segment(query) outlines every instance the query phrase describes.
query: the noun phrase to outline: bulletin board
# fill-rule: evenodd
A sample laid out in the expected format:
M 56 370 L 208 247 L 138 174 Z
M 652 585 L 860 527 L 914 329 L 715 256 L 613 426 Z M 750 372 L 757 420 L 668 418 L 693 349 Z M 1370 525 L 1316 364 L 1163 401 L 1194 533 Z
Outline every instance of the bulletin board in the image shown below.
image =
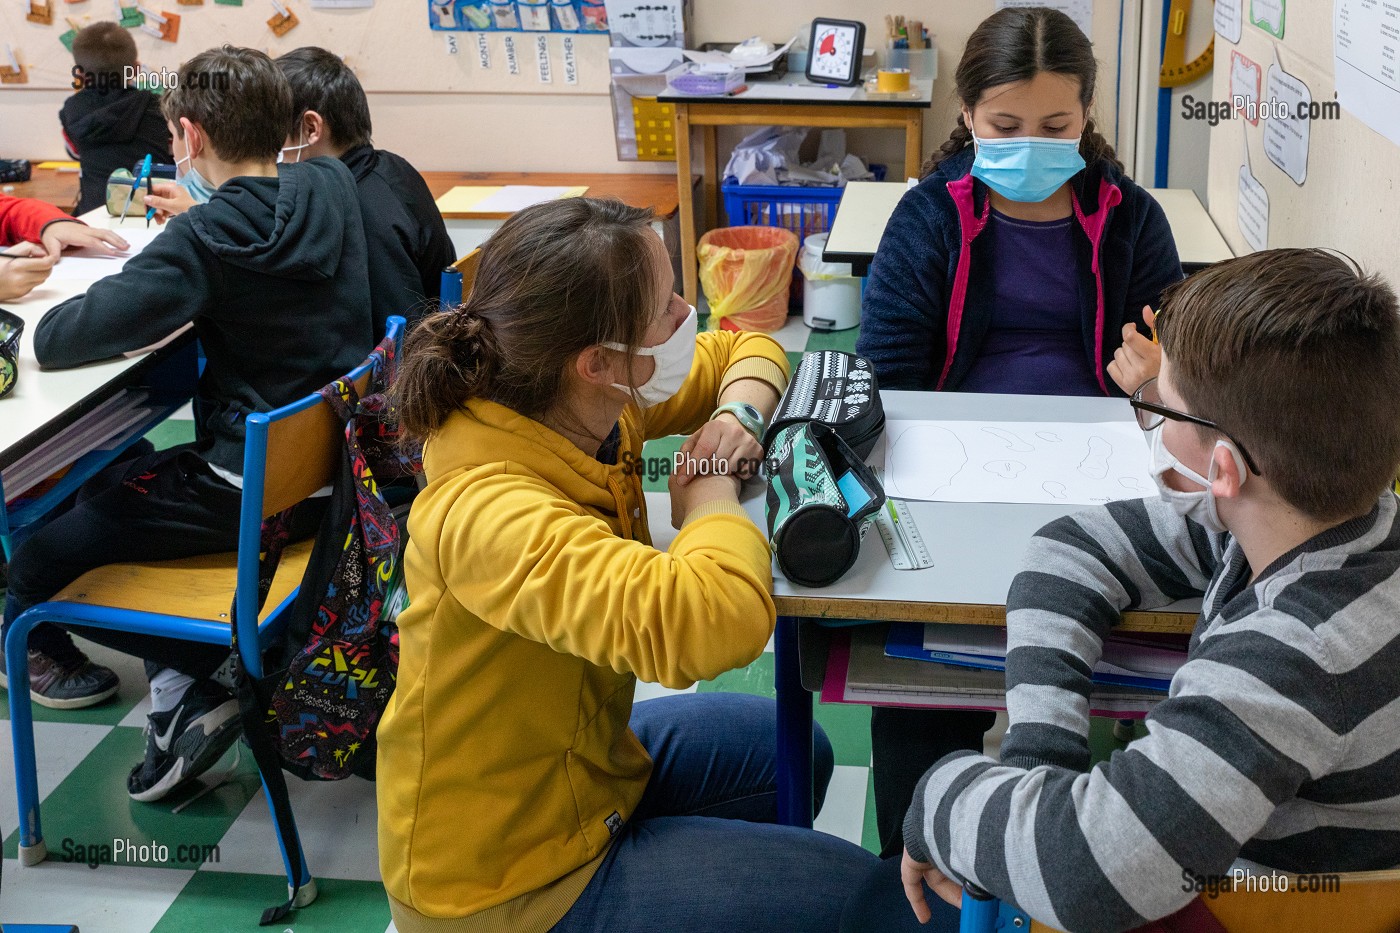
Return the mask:
M 1222 122 L 1210 131 L 1209 213 L 1238 256 L 1262 248 L 1318 246 L 1341 250 L 1400 289 L 1400 271 L 1395 262 L 1397 241 L 1395 218 L 1400 217 L 1400 146 L 1349 108 L 1346 84 L 1338 101 L 1334 38 L 1334 10 L 1378 8 L 1384 4 L 1290 0 L 1216 0 L 1217 28 L 1212 100 L 1232 102 L 1232 91 L 1255 95 L 1265 106 L 1279 100 L 1294 104 L 1302 96 L 1317 118 L 1304 121 L 1270 119 L 1261 109 Z M 1372 38 L 1369 24 L 1358 20 L 1350 28 Z M 1380 83 L 1368 81 L 1377 92 L 1385 93 Z
M 609 86 L 607 33 L 443 32 L 430 28 L 428 4 L 420 0 L 376 0 L 368 8 L 316 9 L 306 0 L 276 0 L 297 19 L 297 25 L 279 36 L 267 22 L 280 14 L 271 0 L 242 0 L 241 6 L 212 0 L 191 4 L 177 0 L 156 0 L 144 4 L 149 10 L 179 15 L 178 40 L 169 43 L 138 29 L 131 29 L 143 68 L 176 70 L 181 62 L 207 48 L 225 43 L 261 49 L 273 57 L 302 46 L 322 46 L 344 56 L 368 92 L 535 94 L 606 94 Z M 117 18 L 114 0 L 52 0 L 53 24 L 47 25 L 27 21 L 28 0 L 6 0 L 0 7 L 0 42 L 11 45 L 27 72 L 27 85 L 7 84 L 3 88 L 70 90 L 72 56 L 59 39 L 69 28 L 68 17 L 83 25 Z

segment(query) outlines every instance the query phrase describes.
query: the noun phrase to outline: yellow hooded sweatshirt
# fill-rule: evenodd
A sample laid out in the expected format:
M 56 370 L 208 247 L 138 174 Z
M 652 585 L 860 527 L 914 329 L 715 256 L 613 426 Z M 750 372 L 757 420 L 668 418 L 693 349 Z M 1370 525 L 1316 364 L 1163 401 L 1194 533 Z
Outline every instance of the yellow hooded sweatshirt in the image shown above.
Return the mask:
M 638 464 L 644 439 L 694 432 L 709 418 L 723 389 L 739 378 L 761 378 L 782 392 L 789 369 L 782 347 L 763 334 L 700 334 L 692 371 L 676 397 L 645 411 L 629 404 L 621 416 L 618 464 L 605 465 L 547 427 L 496 403 L 476 398 L 450 417 L 424 450 L 428 484 L 413 504 L 404 566 L 411 604 L 399 617 L 401 656 L 396 690 L 378 730 L 377 785 L 380 865 L 398 930 L 549 930 L 572 906 L 647 787 L 652 761 L 628 726 L 636 678 L 678 689 L 749 663 L 762 653 L 775 625 L 769 546 L 763 533 L 735 503 L 712 503 L 690 514 L 667 553 L 651 547 Z

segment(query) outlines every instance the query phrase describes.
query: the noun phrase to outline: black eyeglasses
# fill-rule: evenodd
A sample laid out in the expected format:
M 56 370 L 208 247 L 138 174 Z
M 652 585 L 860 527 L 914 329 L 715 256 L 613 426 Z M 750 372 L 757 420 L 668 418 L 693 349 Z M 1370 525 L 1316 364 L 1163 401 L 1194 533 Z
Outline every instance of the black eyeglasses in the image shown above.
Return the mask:
M 1199 425 L 1216 431 L 1232 442 L 1240 452 L 1249 470 L 1256 476 L 1262 475 L 1244 445 L 1222 429 L 1214 422 L 1164 406 L 1157 385 L 1157 378 L 1153 377 L 1140 385 L 1130 398 L 1130 404 L 1133 408 L 1140 428 L 1145 432 L 1153 430 L 1162 425 L 1164 418 Z

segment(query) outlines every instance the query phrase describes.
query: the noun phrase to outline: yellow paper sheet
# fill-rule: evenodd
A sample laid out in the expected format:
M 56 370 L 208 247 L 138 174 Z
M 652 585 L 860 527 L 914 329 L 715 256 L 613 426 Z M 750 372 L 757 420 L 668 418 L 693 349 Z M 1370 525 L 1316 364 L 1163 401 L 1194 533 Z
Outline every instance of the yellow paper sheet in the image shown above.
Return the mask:
M 61 169 L 78 170 L 80 166 L 78 161 L 43 161 L 33 167 L 40 169 Z
M 587 190 L 587 186 L 456 186 L 437 199 L 435 203 L 442 213 L 510 213 L 534 203 L 561 198 L 582 196 Z

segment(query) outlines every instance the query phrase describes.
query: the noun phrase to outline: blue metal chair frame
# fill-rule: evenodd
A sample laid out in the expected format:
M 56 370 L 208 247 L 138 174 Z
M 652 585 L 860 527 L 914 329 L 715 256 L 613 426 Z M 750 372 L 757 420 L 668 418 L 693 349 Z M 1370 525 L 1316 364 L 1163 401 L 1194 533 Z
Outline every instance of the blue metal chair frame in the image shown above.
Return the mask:
M 232 628 L 225 623 L 68 602 L 47 602 L 30 608 L 15 619 L 6 635 L 4 648 L 10 680 L 9 701 L 19 813 L 19 858 L 22 865 L 34 865 L 46 859 L 47 849 L 42 832 L 27 662 L 28 635 L 33 626 L 43 621 L 116 630 L 229 646 Z M 281 633 L 284 612 L 295 599 L 296 590 L 268 614 L 266 620 L 259 624 L 259 564 L 270 425 L 325 403 L 319 394 L 313 394 L 268 413 L 254 413 L 247 416 L 243 481 L 234 601 L 240 659 L 247 672 L 255 679 L 263 675 L 261 652 Z M 301 907 L 314 901 L 317 891 L 302 851 L 300 889 L 294 906 Z M 398 345 L 407 322 L 400 316 L 389 317 L 387 336 Z M 273 824 L 290 889 L 293 878 L 291 865 L 273 812 Z M 369 374 L 374 364 L 372 356 L 344 378 L 354 383 Z M 291 835 L 301 844 L 294 824 Z M 247 646 L 254 645 L 260 649 L 249 653 Z

